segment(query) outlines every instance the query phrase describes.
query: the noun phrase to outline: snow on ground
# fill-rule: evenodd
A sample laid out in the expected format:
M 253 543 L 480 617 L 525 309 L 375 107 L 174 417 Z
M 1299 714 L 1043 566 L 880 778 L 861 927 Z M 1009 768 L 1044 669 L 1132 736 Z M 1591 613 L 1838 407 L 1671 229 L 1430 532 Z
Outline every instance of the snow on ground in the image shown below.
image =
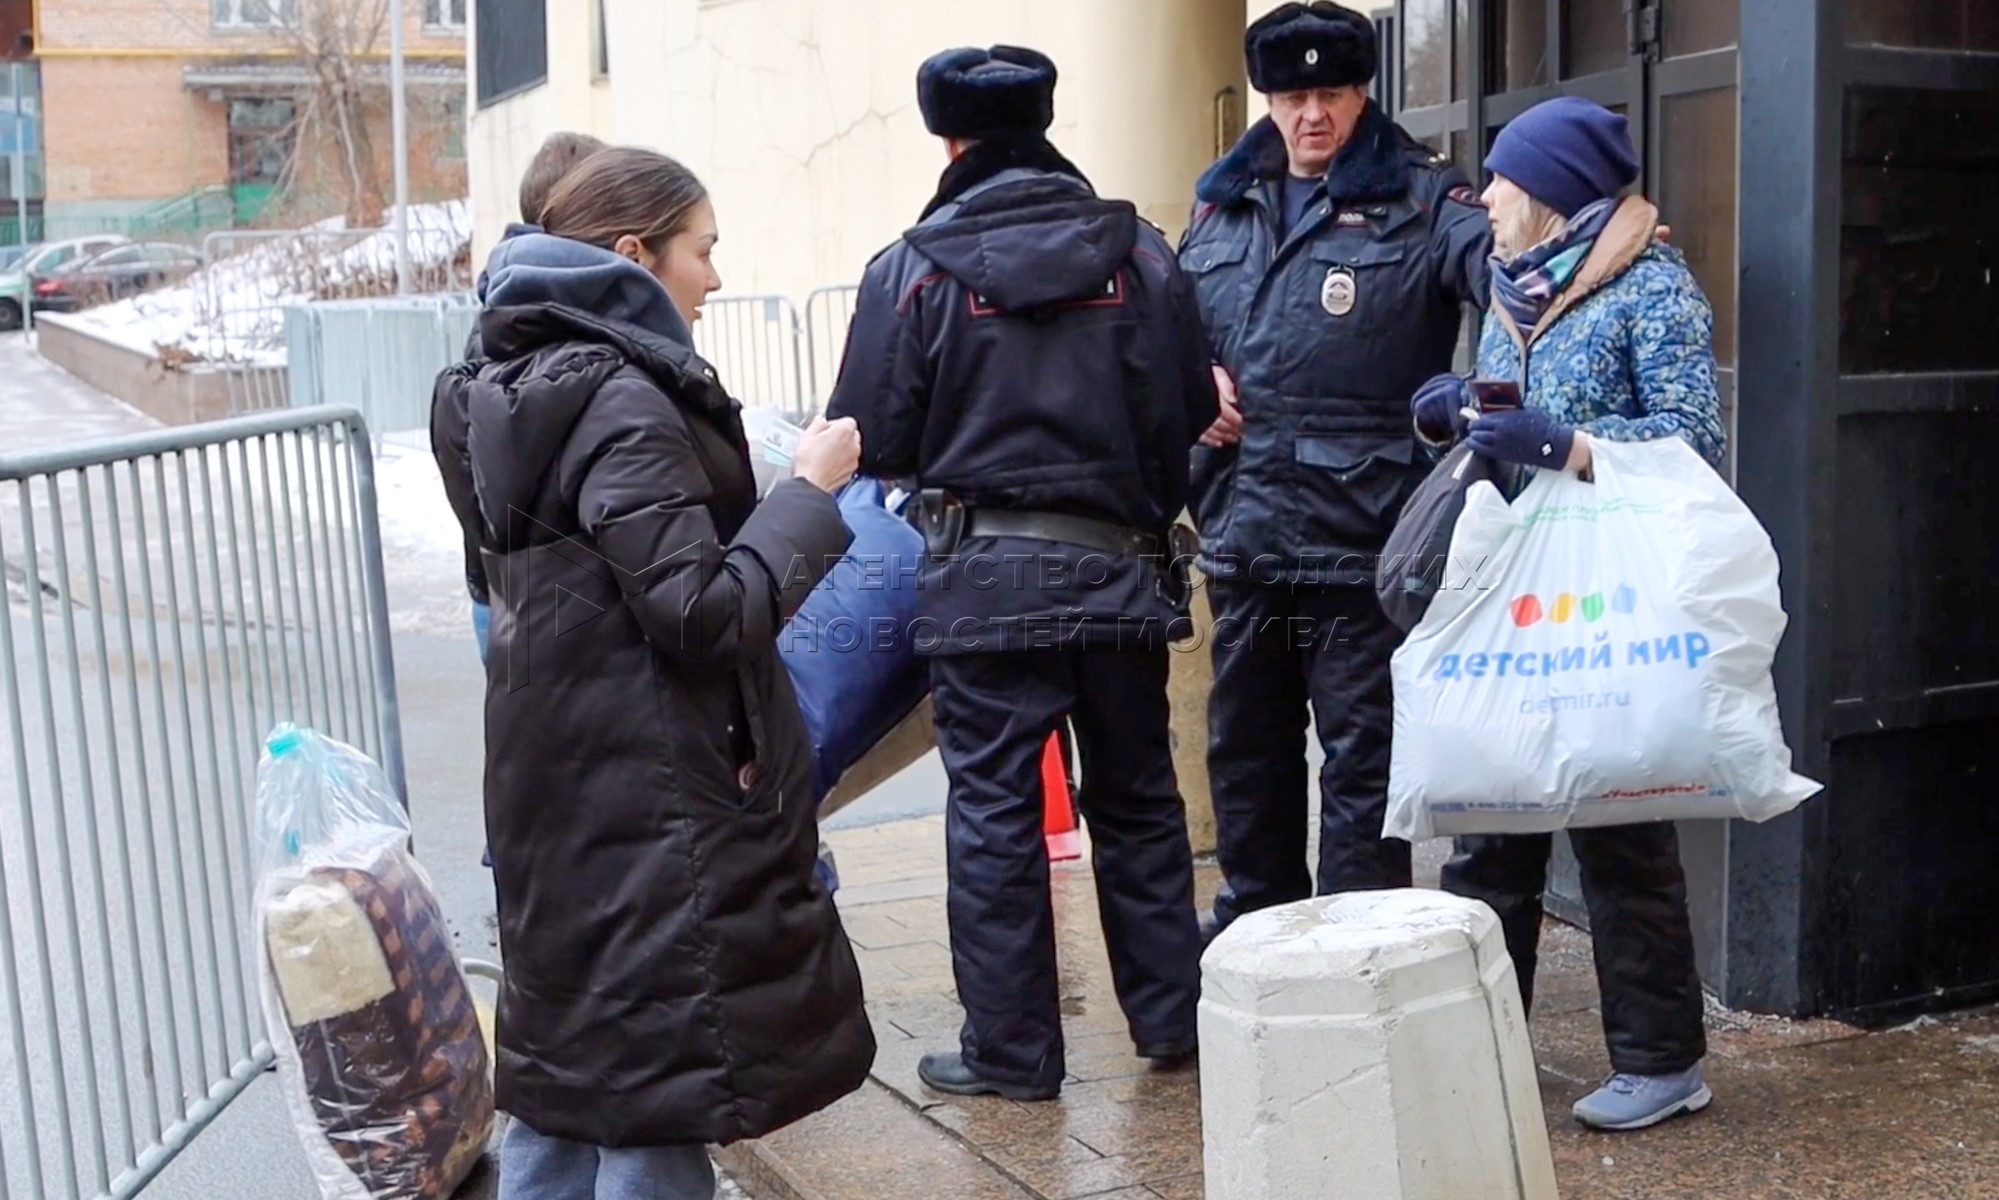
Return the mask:
M 448 503 L 426 431 L 380 435 L 378 446 L 376 485 L 391 627 L 395 632 L 471 635 L 470 604 L 464 580 L 462 539 L 459 525 Z
M 216 244 L 221 257 L 180 284 L 79 314 L 69 319 L 112 342 L 180 364 L 200 361 L 282 365 L 285 361 L 283 308 L 317 299 L 346 299 L 394 293 L 396 246 L 392 231 L 348 230 L 340 217 L 301 230 L 268 234 L 250 231 L 223 236 Z M 409 250 L 417 291 L 463 290 L 469 286 L 472 221 L 469 201 L 413 206 L 409 211 Z

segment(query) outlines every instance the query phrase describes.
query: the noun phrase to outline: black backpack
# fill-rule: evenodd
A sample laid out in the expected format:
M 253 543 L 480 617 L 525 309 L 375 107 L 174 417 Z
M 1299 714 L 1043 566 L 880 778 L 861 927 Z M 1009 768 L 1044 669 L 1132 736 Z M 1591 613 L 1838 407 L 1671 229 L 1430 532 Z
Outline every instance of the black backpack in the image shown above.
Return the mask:
M 1407 502 L 1388 540 L 1377 568 L 1376 589 L 1381 606 L 1389 619 L 1406 632 L 1416 627 L 1444 581 L 1451 540 L 1470 488 L 1481 480 L 1504 486 L 1496 463 L 1473 453 L 1461 442 L 1440 460 Z

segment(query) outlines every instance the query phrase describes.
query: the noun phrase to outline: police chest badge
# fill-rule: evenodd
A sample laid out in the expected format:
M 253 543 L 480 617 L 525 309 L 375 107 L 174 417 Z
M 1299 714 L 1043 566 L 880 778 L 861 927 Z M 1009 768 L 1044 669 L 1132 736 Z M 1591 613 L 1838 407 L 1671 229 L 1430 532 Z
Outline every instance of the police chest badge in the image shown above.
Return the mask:
M 1347 267 L 1335 267 L 1330 269 L 1322 285 L 1320 299 L 1322 307 L 1330 316 L 1343 317 L 1354 311 L 1357 300 L 1357 281 L 1353 272 Z

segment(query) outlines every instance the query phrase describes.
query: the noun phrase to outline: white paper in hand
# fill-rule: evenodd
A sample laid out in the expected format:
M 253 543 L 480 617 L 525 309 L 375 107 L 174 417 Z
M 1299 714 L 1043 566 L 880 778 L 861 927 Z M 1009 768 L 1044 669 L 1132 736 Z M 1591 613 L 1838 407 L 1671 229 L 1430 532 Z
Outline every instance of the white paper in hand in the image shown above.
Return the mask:
M 780 418 L 772 417 L 767 420 L 762 442 L 762 451 L 765 461 L 778 467 L 791 467 L 804 430 Z

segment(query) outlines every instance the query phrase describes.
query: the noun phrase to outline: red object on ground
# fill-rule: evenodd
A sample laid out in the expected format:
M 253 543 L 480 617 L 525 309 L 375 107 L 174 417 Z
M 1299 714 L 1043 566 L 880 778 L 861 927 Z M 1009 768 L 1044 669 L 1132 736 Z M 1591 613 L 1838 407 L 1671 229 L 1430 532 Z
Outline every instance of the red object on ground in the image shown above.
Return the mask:
M 1050 862 L 1072 861 L 1081 858 L 1081 837 L 1075 813 L 1068 775 L 1068 765 L 1059 733 L 1051 736 L 1044 749 L 1042 765 L 1042 779 L 1044 791 L 1044 834 Z

